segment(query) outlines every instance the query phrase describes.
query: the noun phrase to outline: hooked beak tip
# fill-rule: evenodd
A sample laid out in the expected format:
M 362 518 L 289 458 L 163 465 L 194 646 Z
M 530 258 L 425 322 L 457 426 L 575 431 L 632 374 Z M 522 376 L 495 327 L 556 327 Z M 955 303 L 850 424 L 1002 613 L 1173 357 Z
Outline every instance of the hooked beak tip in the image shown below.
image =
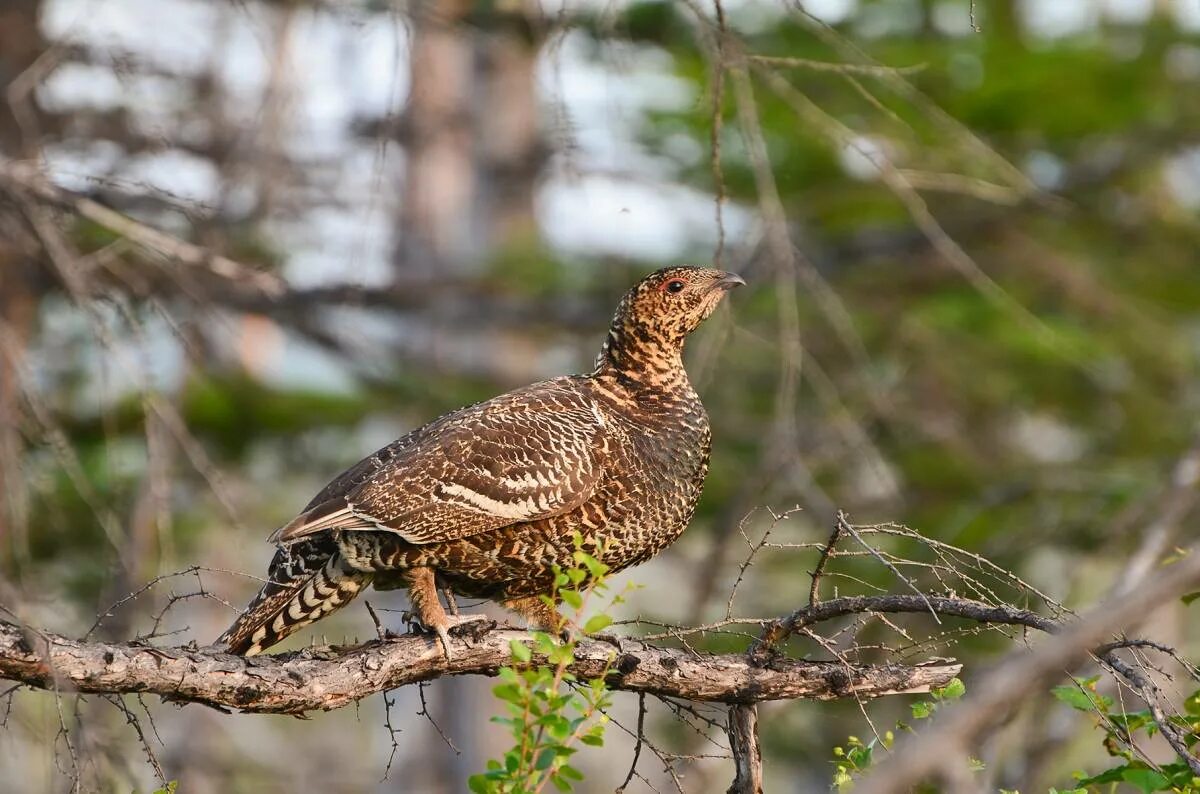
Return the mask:
M 746 283 L 742 277 L 733 273 L 725 273 L 715 284 L 715 286 L 728 290 L 732 289 L 738 286 L 742 286 Z

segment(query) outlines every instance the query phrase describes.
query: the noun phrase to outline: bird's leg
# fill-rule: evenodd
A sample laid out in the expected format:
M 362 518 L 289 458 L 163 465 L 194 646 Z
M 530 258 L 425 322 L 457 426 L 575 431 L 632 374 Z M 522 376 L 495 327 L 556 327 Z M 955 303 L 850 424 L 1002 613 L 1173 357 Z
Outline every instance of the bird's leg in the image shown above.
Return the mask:
M 565 642 L 570 641 L 569 621 L 552 606 L 547 604 L 539 595 L 502 602 L 503 606 L 519 614 L 526 619 L 530 629 L 544 631 L 556 636 Z M 585 636 L 613 645 L 619 653 L 624 653 L 622 639 L 614 634 L 602 632 Z
M 419 567 L 407 570 L 404 575 L 408 583 L 410 602 L 419 622 L 426 630 L 435 632 L 440 640 L 446 660 L 450 661 L 453 657 L 450 644 L 449 630 L 453 627 L 469 623 L 489 620 L 486 615 L 448 615 L 439 600 L 434 569 L 427 567 Z
M 451 615 L 458 616 L 459 612 L 454 592 L 450 587 L 444 586 L 441 591 Z
M 529 628 L 533 630 L 544 631 L 567 641 L 567 621 L 557 610 L 554 606 L 547 603 L 538 595 L 508 600 L 502 602 L 502 606 L 518 614 L 525 619 Z

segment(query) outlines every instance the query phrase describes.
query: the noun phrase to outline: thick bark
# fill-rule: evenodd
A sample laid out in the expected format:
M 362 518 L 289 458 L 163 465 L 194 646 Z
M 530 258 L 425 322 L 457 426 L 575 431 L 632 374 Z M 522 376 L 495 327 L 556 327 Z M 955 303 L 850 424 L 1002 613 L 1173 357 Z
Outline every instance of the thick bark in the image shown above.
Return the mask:
M 411 87 L 404 115 L 406 165 L 396 258 L 398 274 L 402 279 L 441 277 L 454 270 L 470 271 L 507 245 L 537 238 L 533 193 L 544 154 L 539 135 L 535 75 L 539 39 L 534 8 L 492 10 L 468 24 L 467 17 L 479 10 L 461 0 L 429 0 L 414 6 Z
M 32 328 L 36 297 L 31 287 L 36 281 L 38 264 L 16 240 L 11 220 L 0 219 L 0 330 L 8 331 L 0 355 L 0 564 L 6 563 L 12 555 L 20 559 L 28 554 L 26 531 L 26 487 L 21 470 L 22 449 L 17 381 L 17 370 Z M 46 47 L 38 26 L 40 0 L 0 0 L 0 157 L 25 158 L 35 156 L 37 148 L 31 125 L 36 125 L 39 113 L 35 94 L 25 78 Z
M 36 155 L 38 144 L 35 128 L 40 114 L 36 97 L 28 80 L 22 80 L 45 50 L 46 44 L 40 33 L 38 22 L 41 0 L 0 0 L 0 98 L 0 152 L 7 156 L 27 158 Z
M 420 634 L 348 647 L 319 648 L 297 653 L 247 658 L 206 651 L 118 643 L 82 642 L 0 621 L 0 677 L 38 688 L 110 693 L 151 693 L 168 699 L 257 713 L 292 713 L 339 708 L 381 691 L 449 675 L 495 675 L 499 667 L 512 663 L 510 642 L 529 640 L 527 632 L 503 629 L 492 630 L 475 639 L 455 639 L 453 661 L 446 662 L 436 641 Z M 744 655 L 704 655 L 624 641 L 621 651 L 606 641 L 581 640 L 571 672 L 584 680 L 605 675 L 611 688 L 700 701 L 750 704 L 769 700 L 859 698 L 923 691 L 946 684 L 959 672 L 961 665 L 912 666 L 896 665 L 855 667 L 841 663 L 777 659 L 762 668 L 749 663 Z
M 759 740 L 757 707 L 753 705 L 734 705 L 729 710 L 728 734 L 735 765 L 735 778 L 726 794 L 763 794 L 763 766 Z

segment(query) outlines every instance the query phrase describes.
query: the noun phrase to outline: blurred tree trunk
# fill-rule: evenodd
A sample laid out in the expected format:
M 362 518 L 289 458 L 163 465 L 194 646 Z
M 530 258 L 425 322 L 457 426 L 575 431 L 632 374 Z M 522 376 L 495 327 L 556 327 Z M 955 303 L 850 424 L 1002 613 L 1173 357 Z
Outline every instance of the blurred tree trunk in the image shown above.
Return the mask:
M 21 245 L 15 230 L 20 224 L 19 218 L 0 218 L 0 564 L 28 555 L 26 492 L 20 468 L 22 449 L 17 371 L 32 329 L 36 311 L 35 287 L 38 274 L 37 262 Z M 36 124 L 37 112 L 36 98 L 32 91 L 23 89 L 20 82 L 46 48 L 38 26 L 40 0 L 0 0 L 0 156 L 17 159 L 34 158 L 37 154 L 35 130 L 28 128 L 31 122 Z M 11 210 L 0 205 L 0 212 Z
M 524 13 L 491 13 L 485 18 L 467 20 L 473 5 L 465 0 L 432 0 L 414 7 L 410 94 L 405 114 L 406 168 L 395 262 L 399 279 L 421 279 L 439 275 L 465 275 L 476 271 L 497 250 L 534 239 L 534 189 L 544 154 L 539 137 L 534 71 L 540 42 L 535 26 Z
M 398 282 L 422 282 L 441 277 L 462 278 L 478 274 L 499 251 L 535 247 L 537 230 L 534 212 L 535 183 L 545 154 L 539 138 L 535 69 L 540 42 L 535 5 L 525 11 L 483 10 L 467 0 L 430 0 L 413 6 L 410 93 L 405 113 L 405 176 L 394 264 Z M 465 791 L 467 776 L 481 770 L 490 750 L 485 746 L 478 704 L 488 702 L 490 686 L 485 681 L 457 678 L 443 682 L 436 692 L 438 721 L 462 752 L 454 755 L 439 747 L 429 755 L 438 760 L 435 774 L 439 791 Z M 478 342 L 500 353 L 512 342 L 491 337 Z M 456 336 L 454 328 L 435 328 L 431 338 L 440 339 Z M 529 362 L 522 362 L 508 374 L 523 378 Z M 442 740 L 432 733 L 430 741 L 440 744 Z

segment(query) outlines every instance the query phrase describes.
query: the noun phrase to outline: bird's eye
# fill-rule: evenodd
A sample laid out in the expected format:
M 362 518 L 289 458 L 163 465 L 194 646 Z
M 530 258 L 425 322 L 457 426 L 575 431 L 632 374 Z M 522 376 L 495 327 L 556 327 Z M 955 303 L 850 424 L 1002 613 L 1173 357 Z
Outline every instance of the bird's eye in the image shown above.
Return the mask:
M 672 293 L 677 293 L 683 290 L 685 286 L 684 282 L 680 280 L 672 280 L 666 284 L 666 290 Z

